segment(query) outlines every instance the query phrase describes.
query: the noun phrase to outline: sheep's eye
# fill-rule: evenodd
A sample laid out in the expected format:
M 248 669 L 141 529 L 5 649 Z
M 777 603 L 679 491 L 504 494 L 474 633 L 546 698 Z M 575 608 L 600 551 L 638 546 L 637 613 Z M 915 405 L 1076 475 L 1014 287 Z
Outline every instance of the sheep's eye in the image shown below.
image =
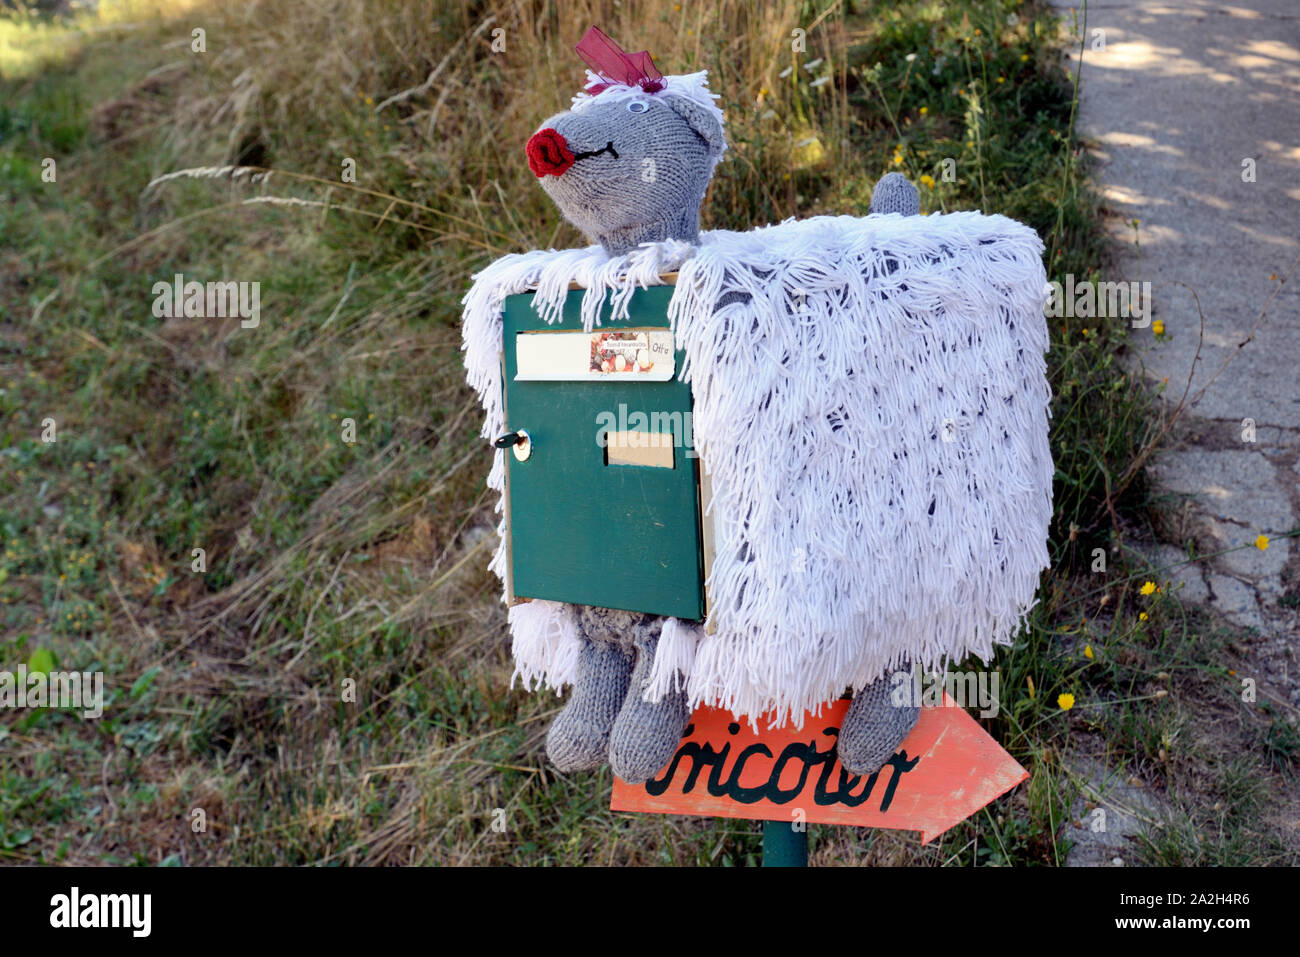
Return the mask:
M 628 102 L 627 107 L 629 112 L 638 113 L 643 113 L 647 111 L 649 107 L 648 103 L 643 100 L 633 100 Z

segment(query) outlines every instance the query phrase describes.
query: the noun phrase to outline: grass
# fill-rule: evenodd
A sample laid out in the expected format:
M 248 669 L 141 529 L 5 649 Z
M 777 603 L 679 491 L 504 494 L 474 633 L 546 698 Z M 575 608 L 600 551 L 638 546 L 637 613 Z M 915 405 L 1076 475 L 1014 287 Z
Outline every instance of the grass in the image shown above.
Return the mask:
M 562 779 L 545 764 L 541 741 L 558 699 L 507 691 L 511 668 L 498 585 L 486 570 L 493 516 L 477 407 L 460 368 L 458 302 L 474 270 L 506 251 L 584 243 L 535 186 L 519 148 L 538 121 L 564 105 L 582 74 L 570 44 L 592 22 L 673 72 L 707 67 L 723 99 L 732 149 L 704 205 L 705 228 L 744 228 L 794 215 L 865 211 L 874 180 L 894 168 L 920 183 L 927 211 L 979 208 L 1024 220 L 1044 237 L 1051 277 L 1098 278 L 1104 250 L 1073 127 L 1074 82 L 1057 55 L 1084 27 L 1058 23 L 1042 5 L 1001 0 L 881 3 L 564 4 L 342 0 L 154 6 L 105 0 L 101 13 L 69 22 L 0 18 L 0 668 L 50 653 L 64 666 L 106 672 L 110 703 L 95 723 L 52 710 L 0 714 L 0 860 L 188 864 L 518 863 L 756 864 L 760 829 L 751 823 L 610 813 L 608 771 Z M 1231 637 L 1191 619 L 1129 543 L 1149 522 L 1139 461 L 1157 433 L 1149 397 L 1118 365 L 1129 334 L 1121 320 L 1063 320 L 1051 330 L 1056 507 L 1050 572 L 1025 632 L 999 658 L 1003 712 L 987 726 L 1031 773 L 1030 781 L 923 849 L 914 835 L 812 827 L 816 863 L 1061 864 L 1074 795 L 1072 760 L 1096 741 L 1181 810 L 1143 849 L 1149 861 L 1272 861 L 1294 853 L 1275 821 L 1278 789 L 1298 760 L 1295 725 L 1242 704 L 1231 686 Z M 154 318 L 152 284 L 174 275 L 261 282 L 262 325 Z M 205 29 L 206 52 L 191 52 L 195 27 Z M 807 50 L 791 49 L 794 27 L 805 29 Z M 1147 576 L 1166 590 L 1141 597 Z

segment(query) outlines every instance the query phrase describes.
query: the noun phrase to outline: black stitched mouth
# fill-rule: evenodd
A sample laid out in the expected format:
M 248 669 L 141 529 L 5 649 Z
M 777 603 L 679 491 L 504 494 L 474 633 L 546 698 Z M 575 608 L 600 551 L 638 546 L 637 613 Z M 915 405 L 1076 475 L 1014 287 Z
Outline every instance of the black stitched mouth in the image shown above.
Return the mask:
M 616 160 L 620 157 L 614 148 L 612 141 L 609 141 L 605 146 L 598 150 L 577 153 L 573 155 L 574 162 L 576 161 L 601 155 L 607 152 Z

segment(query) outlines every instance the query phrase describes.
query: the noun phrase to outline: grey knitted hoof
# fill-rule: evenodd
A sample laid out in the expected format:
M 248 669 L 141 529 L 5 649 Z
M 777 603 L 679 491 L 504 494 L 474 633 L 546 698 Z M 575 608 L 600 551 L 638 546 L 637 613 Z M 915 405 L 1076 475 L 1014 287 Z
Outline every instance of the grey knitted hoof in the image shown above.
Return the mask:
M 610 740 L 609 761 L 612 769 L 619 778 L 631 784 L 640 784 L 651 778 L 667 765 L 679 745 L 690 716 L 686 692 L 679 691 L 669 692 L 657 703 L 649 703 L 641 699 L 653 665 L 663 619 L 656 619 L 637 627 L 635 636 L 636 662 L 629 691 L 615 722 Z
M 920 214 L 919 191 L 900 173 L 890 172 L 880 179 L 874 188 L 869 210 L 871 214 L 880 214 L 897 213 L 907 216 Z
M 625 650 L 612 642 L 584 637 L 577 668 L 576 680 L 570 692 L 570 701 L 552 723 L 547 735 L 546 750 L 551 763 L 563 773 L 594 770 L 606 762 L 609 749 L 610 735 L 628 690 L 633 664 L 631 649 Z
M 837 743 L 838 757 L 844 768 L 857 775 L 867 776 L 878 771 L 912 730 L 919 716 L 920 708 L 913 705 L 898 706 L 891 699 L 892 686 L 886 675 L 856 693 L 840 727 Z

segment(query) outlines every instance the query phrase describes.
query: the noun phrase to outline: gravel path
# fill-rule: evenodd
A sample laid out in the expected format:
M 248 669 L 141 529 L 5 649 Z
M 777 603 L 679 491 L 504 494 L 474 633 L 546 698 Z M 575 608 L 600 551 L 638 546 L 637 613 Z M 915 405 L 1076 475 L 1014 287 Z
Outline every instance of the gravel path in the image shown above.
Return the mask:
M 1227 552 L 1173 573 L 1184 598 L 1207 603 L 1232 623 L 1253 630 L 1238 647 L 1263 696 L 1300 706 L 1300 540 L 1280 537 L 1300 526 L 1300 268 L 1278 289 L 1300 255 L 1300 4 L 1293 0 L 1164 0 L 1088 4 L 1078 129 L 1099 162 L 1098 176 L 1117 253 L 1105 279 L 1152 282 L 1153 327 L 1135 332 L 1138 357 L 1153 385 L 1166 381 L 1165 399 L 1176 403 L 1190 379 L 1190 406 L 1150 468 L 1155 488 L 1169 506 L 1168 544 L 1157 548 L 1157 562 L 1171 566 L 1186 557 L 1180 545 L 1192 540 L 1197 554 Z M 1089 828 L 1084 795 L 1076 802 L 1070 866 L 1104 866 L 1131 863 L 1131 837 L 1164 814 L 1159 796 L 1131 786 L 1115 769 L 1083 763 L 1074 769 L 1107 816 L 1105 829 Z M 1051 0 L 1068 18 L 1072 3 Z M 1271 539 L 1266 550 L 1254 545 L 1261 534 Z
M 1249 652 L 1271 683 L 1300 707 L 1300 540 L 1281 538 L 1300 523 L 1300 268 L 1278 292 L 1279 283 L 1300 257 L 1300 5 L 1293 0 L 1168 1 L 1089 4 L 1081 87 L 1080 130 L 1099 160 L 1099 178 L 1119 252 L 1107 278 L 1151 281 L 1155 320 L 1163 321 L 1163 337 L 1152 328 L 1135 332 L 1140 358 L 1154 384 L 1167 379 L 1165 396 L 1176 401 L 1190 378 L 1192 402 L 1174 440 L 1151 468 L 1158 487 L 1171 504 L 1175 541 L 1195 540 L 1198 554 L 1237 549 L 1184 572 L 1185 596 L 1209 602 L 1231 622 L 1258 630 Z M 1247 346 L 1247 340 L 1267 302 L 1267 314 Z M 1180 550 L 1169 546 L 1160 555 L 1177 562 Z M 1253 544 L 1262 533 L 1271 539 L 1266 551 Z M 1055 2 L 1068 15 L 1069 3 Z

